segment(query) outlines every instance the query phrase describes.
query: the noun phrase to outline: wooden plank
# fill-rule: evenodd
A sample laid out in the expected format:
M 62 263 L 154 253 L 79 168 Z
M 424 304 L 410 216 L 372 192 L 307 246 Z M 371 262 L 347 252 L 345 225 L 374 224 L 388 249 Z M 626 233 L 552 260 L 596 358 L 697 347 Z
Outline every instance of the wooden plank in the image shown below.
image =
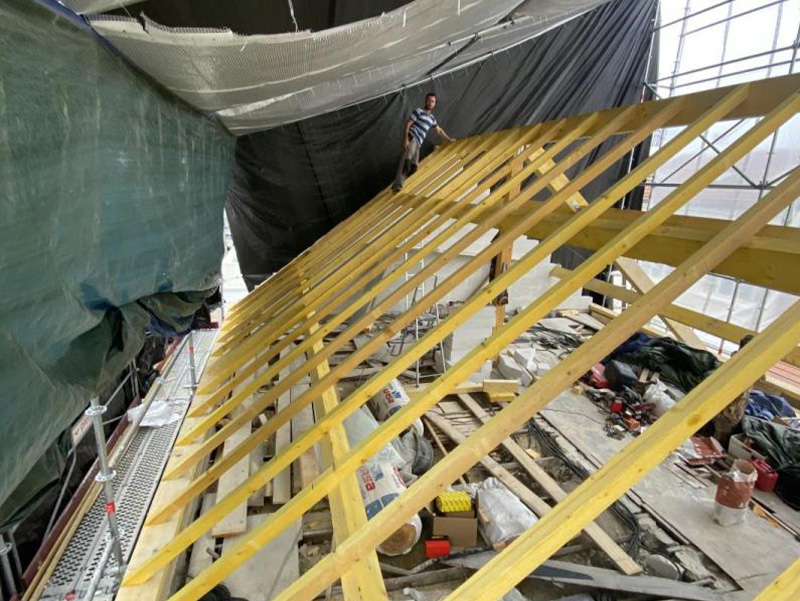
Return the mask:
M 487 455 L 478 460 L 490 473 L 500 481 L 530 509 L 536 515 L 540 517 L 549 512 L 551 508 L 548 504 L 497 462 Z M 424 416 L 454 442 L 459 445 L 463 443 L 468 439 L 444 417 L 432 411 L 428 411 Z
M 279 505 L 287 503 L 291 497 L 291 468 L 287 467 L 278 474 L 272 481 L 272 504 Z M 279 454 L 291 444 L 291 427 L 290 423 L 286 423 L 279 428 L 275 434 L 275 443 L 276 455 Z M 291 391 L 288 391 L 279 397 L 277 407 L 278 412 L 284 409 L 290 404 L 291 396 Z
M 255 601 L 269 601 L 282 592 L 288 585 L 299 577 L 299 566 L 298 543 L 301 537 L 301 520 L 292 524 L 277 537 L 262 548 L 228 577 L 225 582 L 233 597 Z M 223 545 L 222 559 L 235 548 L 241 537 L 235 536 L 226 539 Z M 247 521 L 248 530 L 252 530 L 265 521 L 268 516 L 264 514 L 248 516 Z
M 753 601 L 793 601 L 800 597 L 800 557 L 792 565 L 757 596 Z
M 197 506 L 196 503 L 189 503 L 170 516 L 167 520 L 157 525 L 149 525 L 145 523 L 139 534 L 128 565 L 132 569 L 145 564 L 152 555 L 169 543 L 174 536 L 181 531 L 190 520 Z M 176 568 L 176 562 L 172 562 L 154 577 L 145 582 L 133 584 L 124 579 L 116 597 L 120 601 L 159 601 L 169 594 Z M 161 480 L 153 498 L 150 511 L 162 503 L 166 503 L 187 485 L 204 466 L 200 464 L 180 478 L 172 480 Z M 199 445 L 195 444 L 184 447 L 176 447 L 171 451 L 165 470 L 181 461 L 182 457 Z M 193 428 L 200 420 L 187 416 L 181 425 L 179 433 Z M 197 395 L 192 399 L 190 406 L 203 401 L 202 395 Z M 203 372 L 201 380 L 206 376 Z
M 250 477 L 250 455 L 244 456 L 219 478 L 216 493 L 216 500 L 221 501 Z M 244 533 L 247 527 L 247 512 L 248 502 L 240 503 L 213 527 L 211 535 L 216 538 L 226 537 Z M 251 436 L 252 424 L 248 422 L 237 430 L 225 441 L 222 451 L 222 457 L 229 455 L 240 445 L 244 443 Z M 257 397 L 258 393 L 254 393 L 239 406 L 234 412 L 234 416 L 244 413 L 253 403 Z
M 311 483 L 320 474 L 315 449 L 312 447 L 304 452 L 292 465 L 292 482 L 293 494 L 297 494 L 303 488 Z M 314 415 L 312 407 L 308 405 L 298 415 L 291 420 L 291 441 L 299 440 L 314 424 Z M 291 388 L 291 395 L 293 401 L 308 389 L 308 384 L 299 384 Z
M 240 503 L 235 508 L 216 524 L 212 531 L 212 537 L 226 537 L 245 532 L 247 524 L 247 503 Z M 233 490 L 248 478 L 250 470 L 249 457 L 245 457 L 238 462 L 221 477 L 218 482 L 217 495 L 220 500 L 225 498 Z M 223 456 L 248 438 L 250 434 L 250 427 L 246 426 L 236 431 L 225 443 L 223 450 Z
M 367 518 L 359 485 L 354 474 L 350 474 L 337 489 L 331 491 L 328 496 L 329 500 L 334 542 L 340 544 L 356 531 L 367 524 Z M 356 601 L 387 601 L 388 598 L 379 563 L 377 553 L 373 550 L 363 561 L 357 562 L 353 568 L 341 574 L 342 587 L 347 598 Z M 351 449 L 343 424 L 339 424 L 330 429 L 327 438 L 322 445 L 322 459 L 325 467 L 329 468 Z M 320 398 L 314 402 L 314 412 L 321 417 L 335 410 L 340 403 L 335 385 L 322 392 Z M 329 373 L 328 362 L 323 362 L 311 373 L 311 379 L 315 384 Z M 312 349 L 313 354 L 319 353 L 323 346 L 322 342 L 317 342 Z M 309 331 L 311 335 L 316 327 L 316 323 Z
M 249 474 L 253 475 L 263 466 L 266 453 L 266 442 L 262 442 L 250 453 L 249 460 Z M 266 491 L 266 485 L 258 490 L 247 500 L 247 507 L 262 507 L 265 505 Z
M 619 574 L 607 569 L 554 560 L 548 560 L 530 574 L 529 578 L 562 584 L 574 585 L 590 589 L 597 589 L 651 596 L 658 598 L 679 599 L 694 601 L 722 601 L 721 593 L 690 583 L 645 575 L 633 576 Z M 451 560 L 445 559 L 443 563 L 450 565 L 476 570 L 480 569 L 496 556 L 496 552 L 487 552 Z
M 215 548 L 215 539 L 208 533 L 204 533 L 195 543 L 192 547 L 187 570 L 187 577 L 194 578 L 205 569 L 211 565 L 213 561 L 212 555 L 209 551 L 214 552 Z M 200 512 L 204 513 L 212 507 L 215 501 L 215 493 L 209 493 L 203 496 Z
M 442 454 L 443 458 L 447 456 L 447 451 L 444 445 L 430 422 L 430 421 L 423 417 L 423 422 L 433 440 L 435 445 L 439 450 Z M 468 484 L 466 480 L 463 475 L 458 478 L 461 485 L 465 486 Z
M 554 501 L 558 502 L 566 498 L 567 494 L 554 479 L 537 464 L 512 438 L 506 438 L 501 444 L 523 468 L 551 497 Z M 593 522 L 586 527 L 585 532 L 609 557 L 624 574 L 631 575 L 641 573 L 642 569 L 609 535 Z M 474 414 L 477 419 L 483 423 L 489 422 L 490 417 L 480 405 L 468 395 L 459 395 L 460 402 Z

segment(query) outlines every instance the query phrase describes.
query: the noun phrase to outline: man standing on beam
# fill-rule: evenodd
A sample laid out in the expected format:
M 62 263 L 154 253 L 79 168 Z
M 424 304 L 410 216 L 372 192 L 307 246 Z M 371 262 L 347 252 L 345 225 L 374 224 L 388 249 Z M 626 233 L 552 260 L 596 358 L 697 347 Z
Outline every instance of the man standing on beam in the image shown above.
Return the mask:
M 403 133 L 403 141 L 404 149 L 392 189 L 396 193 L 402 189 L 405 178 L 413 174 L 418 166 L 420 148 L 430 128 L 434 127 L 438 134 L 450 142 L 454 141 L 439 125 L 432 111 L 436 104 L 436 94 L 428 93 L 425 99 L 425 109 L 417 108 L 411 114 L 405 125 Z

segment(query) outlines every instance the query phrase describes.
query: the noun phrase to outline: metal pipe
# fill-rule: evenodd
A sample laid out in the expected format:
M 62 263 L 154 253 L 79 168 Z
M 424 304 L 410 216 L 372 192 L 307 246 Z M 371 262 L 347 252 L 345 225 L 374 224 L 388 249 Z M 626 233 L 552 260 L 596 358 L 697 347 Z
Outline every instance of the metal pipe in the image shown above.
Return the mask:
M 131 362 L 129 368 L 132 378 L 132 391 L 134 399 L 140 397 L 140 391 L 138 377 L 138 368 L 135 357 Z
M 721 6 L 732 3 L 735 0 L 723 0 L 723 1 L 690 14 L 684 14 L 684 17 L 677 19 L 654 28 L 654 32 L 678 23 L 684 22 L 691 18 L 712 10 Z
M 188 339 L 188 353 L 190 372 L 190 388 L 195 391 L 197 387 L 197 380 L 195 360 L 194 351 L 193 332 L 194 331 L 190 330 L 187 337 Z
M 649 83 L 655 83 L 669 79 L 681 77 L 699 72 L 732 64 L 764 56 L 772 55 L 797 48 L 797 44 L 792 45 L 765 51 L 734 59 L 727 60 L 717 63 L 697 68 L 656 79 Z
M 3 579 L 12 598 L 16 596 L 18 592 L 13 571 L 8 556 L 12 548 L 12 544 L 6 541 L 3 535 L 0 533 L 0 568 L 2 569 Z
M 775 66 L 791 65 L 795 61 L 791 60 L 781 61 L 782 62 L 768 64 L 723 74 L 720 78 L 727 78 L 736 75 L 744 74 L 755 71 L 763 70 L 767 70 Z M 710 81 L 717 80 L 717 76 L 680 84 L 673 86 L 673 89 L 679 88 L 702 83 Z
M 122 381 L 112 393 L 103 405 L 107 407 L 114 399 L 118 393 L 122 390 L 123 386 L 127 383 L 131 376 L 130 370 L 125 376 Z
M 92 601 L 102 578 L 113 548 L 113 544 L 109 543 L 104 550 L 99 562 L 96 567 L 91 579 L 85 595 L 85 601 Z
M 697 28 L 686 33 L 686 36 L 729 21 L 770 7 L 779 4 L 786 2 L 788 0 L 774 0 L 774 1 L 728 17 L 715 22 L 713 22 Z
M 123 560 L 120 539 L 119 525 L 117 520 L 114 488 L 112 482 L 116 475 L 115 471 L 109 468 L 105 435 L 103 430 L 102 417 L 107 408 L 100 404 L 97 397 L 93 396 L 90 401 L 90 406 L 85 413 L 92 419 L 100 469 L 94 479 L 103 486 L 106 503 L 105 507 L 108 520 L 109 530 L 111 534 L 111 544 L 118 566 L 123 566 Z
M 9 540 L 11 545 L 12 557 L 14 561 L 14 565 L 16 572 L 21 578 L 24 571 L 23 570 L 18 550 L 18 546 L 15 539 L 14 533 L 18 525 L 16 525 L 8 531 Z
M 61 504 L 76 464 L 76 451 L 74 445 L 69 452 L 72 456 L 70 464 L 64 481 L 62 485 L 45 532 L 45 537 L 51 531 L 56 521 Z

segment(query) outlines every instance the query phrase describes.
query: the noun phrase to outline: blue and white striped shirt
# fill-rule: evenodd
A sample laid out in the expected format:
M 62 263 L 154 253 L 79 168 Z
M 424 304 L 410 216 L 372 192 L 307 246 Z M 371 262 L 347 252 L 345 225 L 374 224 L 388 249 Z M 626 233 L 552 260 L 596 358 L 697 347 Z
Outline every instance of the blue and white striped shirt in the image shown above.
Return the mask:
M 409 132 L 420 145 L 422 144 L 430 128 L 438 125 L 436 119 L 432 113 L 429 113 L 422 109 L 418 108 L 411 113 L 411 118 L 413 122 L 410 128 Z

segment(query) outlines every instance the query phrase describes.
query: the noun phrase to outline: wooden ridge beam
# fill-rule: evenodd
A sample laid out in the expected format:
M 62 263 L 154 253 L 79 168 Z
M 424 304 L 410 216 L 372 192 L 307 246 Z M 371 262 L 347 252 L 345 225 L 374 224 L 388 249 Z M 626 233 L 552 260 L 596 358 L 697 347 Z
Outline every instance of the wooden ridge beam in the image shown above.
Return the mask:
M 800 296 L 800 279 L 786 277 L 800 261 L 800 242 L 795 228 L 770 225 L 763 229 L 759 234 L 715 268 L 715 273 L 737 278 L 752 284 Z M 626 257 L 674 266 L 690 256 L 730 222 L 724 220 L 673 215 L 666 223 L 624 253 Z M 616 209 L 610 209 L 603 216 L 570 239 L 566 244 L 594 251 L 601 247 L 641 215 L 641 211 Z M 536 240 L 544 239 L 568 222 L 570 215 L 564 210 L 545 217 L 526 233 L 528 238 Z M 519 221 L 524 212 L 520 211 L 512 215 L 501 226 Z M 394 199 L 402 203 L 406 199 Z

